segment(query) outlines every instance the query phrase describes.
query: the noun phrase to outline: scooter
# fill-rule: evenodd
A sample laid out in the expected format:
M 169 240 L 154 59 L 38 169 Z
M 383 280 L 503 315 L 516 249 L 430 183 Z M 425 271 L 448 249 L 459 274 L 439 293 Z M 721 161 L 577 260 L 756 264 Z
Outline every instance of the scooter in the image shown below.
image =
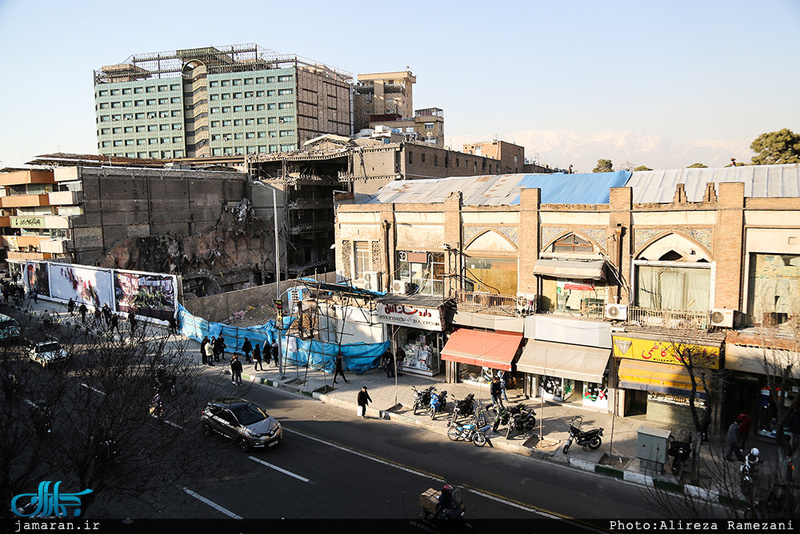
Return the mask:
M 475 414 L 474 394 L 470 392 L 464 399 L 458 400 L 455 395 L 451 395 L 455 404 L 453 412 L 453 418 L 457 420 L 462 417 L 466 417 Z
M 447 390 L 437 393 L 433 390 L 431 394 L 430 405 L 430 418 L 433 420 L 436 414 L 445 411 L 447 402 L 446 400 L 447 396 Z
M 685 429 L 682 429 L 677 440 L 671 437 L 667 454 L 672 458 L 671 469 L 673 475 L 679 475 L 683 466 L 692 455 L 691 445 L 693 437 L 692 434 Z
M 486 444 L 487 440 L 485 433 L 489 426 L 479 428 L 475 422 L 458 424 L 453 419 L 448 419 L 447 424 L 447 435 L 450 440 L 455 441 L 462 439 L 466 441 L 471 441 L 478 447 L 482 447 Z
M 602 442 L 603 429 L 602 427 L 585 431 L 580 431 L 580 425 L 582 421 L 582 416 L 576 416 L 568 423 L 569 429 L 569 437 L 563 449 L 564 454 L 567 453 L 573 441 L 584 448 L 588 447 L 593 450 L 599 448 Z
M 512 432 L 515 431 L 521 434 L 523 434 L 535 428 L 536 422 L 535 413 L 533 409 L 525 411 L 523 406 L 519 413 L 513 414 L 509 421 L 506 433 L 506 439 L 509 439 Z
M 415 416 L 419 409 L 430 405 L 431 394 L 435 387 L 433 385 L 423 390 L 417 390 L 415 386 L 411 386 L 415 393 L 415 397 L 413 407 L 413 412 Z

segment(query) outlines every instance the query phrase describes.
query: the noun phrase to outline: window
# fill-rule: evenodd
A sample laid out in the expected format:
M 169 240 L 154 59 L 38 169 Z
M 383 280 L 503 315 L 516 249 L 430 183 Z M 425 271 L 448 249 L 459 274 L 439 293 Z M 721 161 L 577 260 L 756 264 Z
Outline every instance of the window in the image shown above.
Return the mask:
M 210 110 L 210 114 L 216 114 L 220 113 L 220 108 L 218 107 L 211 107 Z
M 636 300 L 639 307 L 646 308 L 668 310 L 707 312 L 709 308 L 710 282 L 710 264 L 704 264 L 696 268 L 655 266 L 638 265 L 636 269 Z
M 123 101 L 122 105 L 124 106 L 122 107 L 133 107 L 133 102 L 131 101 Z
M 234 135 L 234 139 L 239 140 L 243 138 L 243 133 L 235 133 Z
M 248 91 L 244 92 L 244 98 L 252 98 L 254 95 L 253 91 Z
M 146 144 L 146 140 L 144 139 L 137 139 L 136 142 L 137 145 L 144 145 Z
M 275 117 L 270 117 L 267 120 L 269 125 L 270 124 L 274 124 L 277 122 L 277 118 Z
M 259 131 L 258 134 L 258 138 L 266 138 L 266 132 L 262 131 Z
M 122 146 L 123 143 L 122 140 L 115 140 L 113 143 L 115 147 L 118 146 Z
M 118 102 L 111 102 L 111 108 L 119 108 L 121 106 L 120 102 L 116 101 Z
M 144 88 L 142 87 L 135 87 L 134 90 L 134 94 L 139 94 L 144 92 Z
M 174 84 L 170 85 L 170 91 L 175 91 L 180 90 L 180 85 L 178 84 Z
M 252 85 L 254 80 L 252 79 L 254 78 L 245 78 L 244 81 L 244 85 Z
M 222 150 L 219 148 L 215 148 L 213 149 L 212 150 L 212 156 L 221 156 L 222 154 Z
M 158 129 L 157 125 L 148 125 L 147 129 L 149 130 L 147 131 L 157 131 Z
M 109 141 L 103 141 L 102 143 L 102 147 L 109 147 L 111 144 L 111 142 Z
M 166 85 L 159 85 L 158 88 L 158 92 L 163 92 L 168 91 L 168 86 Z
M 265 108 L 264 104 L 259 104 L 256 106 L 256 110 L 259 111 L 263 111 Z M 270 109 L 274 109 L 274 107 L 270 107 Z M 274 106 L 274 104 L 271 104 L 271 106 Z
M 176 144 L 180 144 L 182 140 L 182 138 L 180 137 L 173 137 L 172 140 L 173 143 Z
M 124 130 L 125 133 L 133 133 L 133 127 L 125 127 Z
M 570 234 L 556 241 L 549 250 L 555 253 L 592 254 L 594 249 L 591 243 L 586 240 L 579 237 L 574 234 Z
M 370 252 L 369 242 L 365 241 L 356 241 L 354 249 L 354 266 L 355 270 L 354 274 L 355 279 L 363 279 L 363 275 L 365 271 L 370 270 L 370 261 L 369 250 Z
M 232 98 L 235 99 L 241 99 L 242 97 L 242 93 L 240 92 L 236 92 L 232 93 Z
M 229 106 L 223 106 L 222 109 L 222 113 L 230 113 L 231 109 L 231 107 Z
M 134 142 L 136 142 L 132 139 L 128 139 L 124 141 L 126 146 L 130 146 L 134 145 Z
M 413 154 L 410 150 L 408 153 L 408 164 L 413 164 Z
M 290 130 L 280 130 L 279 135 L 281 137 L 287 137 L 291 136 L 293 132 Z
M 277 81 L 280 82 L 285 82 L 292 81 L 292 75 L 281 75 L 280 77 L 279 75 Z
M 142 132 L 146 131 L 146 126 L 142 125 L 138 126 L 137 125 L 135 129 L 136 131 L 137 132 Z
M 285 117 L 280 117 L 279 120 L 280 123 L 293 123 L 294 121 L 294 117 L 292 116 L 283 116 Z
M 444 295 L 444 252 L 399 252 L 398 273 L 399 279 L 404 280 L 414 285 L 414 290 L 420 294 L 431 295 Z
M 246 137 L 247 139 L 251 139 L 255 138 L 255 132 L 248 132 L 246 133 Z
M 237 86 L 242 84 L 242 80 L 240 79 L 234 79 L 232 83 L 233 86 Z
M 172 130 L 182 130 L 182 125 L 179 123 L 173 123 L 172 126 Z
M 424 122 L 424 128 L 427 130 L 433 130 L 434 128 L 434 123 L 430 123 L 426 122 L 425 124 Z
M 256 97 L 262 97 L 266 94 L 265 93 L 264 91 L 256 91 Z
M 227 100 L 231 99 L 231 94 L 229 93 L 222 93 L 221 95 L 221 99 L 223 100 Z
M 232 120 L 228 119 L 229 120 L 223 120 L 222 122 L 222 126 L 224 127 L 233 125 L 232 124 Z
M 230 85 L 230 80 L 222 80 L 221 82 L 221 86 L 225 87 Z
M 146 92 L 149 93 L 157 91 L 155 86 L 147 86 L 146 88 Z
M 247 118 L 246 120 L 245 118 L 245 125 L 251 125 L 255 124 L 255 119 L 251 118 Z
M 220 123 L 220 121 L 211 121 L 211 126 L 212 128 L 216 128 L 219 127 Z
M 275 96 L 276 92 L 275 90 L 268 90 L 267 92 L 267 96 Z
M 271 103 L 267 105 L 267 109 L 270 110 L 274 110 L 276 109 L 276 105 L 275 103 Z M 258 109 L 262 110 L 264 109 L 264 105 L 263 104 L 258 106 Z
M 106 135 L 110 133 L 110 132 L 108 128 L 104 128 L 100 130 L 100 131 L 102 135 Z
M 172 97 L 170 100 L 171 103 L 176 104 L 174 103 L 179 103 L 181 102 L 181 98 L 179 97 Z
M 260 124 L 265 124 L 265 118 L 261 117 L 260 117 L 256 119 L 257 124 L 262 125 Z
M 121 134 L 122 132 L 122 128 L 118 127 L 116 127 L 112 129 L 112 133 L 115 134 Z
M 119 95 L 120 93 L 119 89 L 113 89 L 110 91 L 110 95 L 112 96 Z
M 109 104 L 107 103 L 100 103 L 99 108 L 102 109 L 107 109 L 109 108 Z
M 100 90 L 98 94 L 101 98 L 102 97 L 108 96 L 109 93 L 108 90 Z
M 292 151 L 296 148 L 295 145 L 291 144 L 282 144 L 280 145 L 281 151 Z
M 238 113 L 243 111 L 243 106 L 239 105 L 235 106 L 233 106 L 233 111 L 234 113 Z
M 275 81 L 275 76 L 268 76 L 266 80 L 267 83 L 274 83 Z
M 278 95 L 289 95 L 293 94 L 293 89 L 289 88 L 290 89 L 282 89 L 278 90 Z
M 147 105 L 150 106 L 156 105 L 156 100 L 154 99 L 148 99 L 146 102 Z
M 169 99 L 167 98 L 162 98 L 158 99 L 158 104 L 161 105 L 165 105 L 169 103 Z
M 169 144 L 170 142 L 170 138 L 166 137 L 160 139 L 161 144 Z
M 426 154 L 423 152 L 421 155 L 421 162 L 424 163 L 425 163 L 426 158 Z
M 293 109 L 294 107 L 294 103 L 290 102 L 285 102 L 287 103 L 280 103 L 278 107 L 278 109 Z
M 158 126 L 160 131 L 164 131 L 169 130 L 170 126 L 166 124 L 162 124 Z
M 134 107 L 144 106 L 145 102 L 144 100 L 138 100 L 134 101 Z
M 254 105 L 250 104 L 251 105 L 245 105 L 244 109 L 246 110 L 244 111 L 253 111 L 254 109 Z
M 269 151 L 270 153 L 274 153 L 278 152 L 278 145 L 269 145 Z
M 265 78 L 263 77 L 257 77 L 255 80 L 256 84 L 262 84 L 265 82 Z
M 215 101 L 220 99 L 220 95 L 218 94 L 211 94 L 209 98 L 210 98 L 211 101 Z
M 234 119 L 233 124 L 235 126 L 240 126 L 243 124 L 243 120 L 241 119 Z
M 434 155 L 434 166 L 438 166 L 438 155 Z

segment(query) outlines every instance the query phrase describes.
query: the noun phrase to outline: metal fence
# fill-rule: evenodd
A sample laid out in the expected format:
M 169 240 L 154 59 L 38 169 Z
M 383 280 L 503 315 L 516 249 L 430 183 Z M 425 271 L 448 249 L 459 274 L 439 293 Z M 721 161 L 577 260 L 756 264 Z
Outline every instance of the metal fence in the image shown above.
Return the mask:
M 642 326 L 649 326 L 676 329 L 691 329 L 704 330 L 708 328 L 709 320 L 709 314 L 706 312 L 698 312 L 644 308 L 633 306 L 628 306 L 628 322 L 634 322 L 638 323 Z
M 496 294 L 485 292 L 475 292 L 463 291 L 457 291 L 456 296 L 459 310 L 470 312 L 481 312 L 499 315 L 516 316 L 517 297 L 509 295 Z

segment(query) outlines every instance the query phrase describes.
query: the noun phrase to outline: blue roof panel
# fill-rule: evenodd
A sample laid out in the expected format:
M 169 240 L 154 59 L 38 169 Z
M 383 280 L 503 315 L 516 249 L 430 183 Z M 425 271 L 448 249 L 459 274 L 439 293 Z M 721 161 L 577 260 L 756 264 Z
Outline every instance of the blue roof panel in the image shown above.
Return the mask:
M 614 172 L 577 174 L 566 174 L 562 173 L 527 175 L 519 182 L 520 188 L 541 188 L 541 204 L 608 204 L 610 200 L 610 188 L 625 186 L 631 175 L 631 171 L 618 171 Z M 511 204 L 517 206 L 520 202 L 519 195 Z

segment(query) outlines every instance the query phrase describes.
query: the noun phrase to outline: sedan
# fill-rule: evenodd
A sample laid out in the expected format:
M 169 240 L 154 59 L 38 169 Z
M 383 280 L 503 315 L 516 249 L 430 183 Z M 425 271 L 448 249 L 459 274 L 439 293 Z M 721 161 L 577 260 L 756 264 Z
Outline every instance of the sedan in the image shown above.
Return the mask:
M 283 439 L 283 430 L 279 422 L 269 415 L 261 408 L 252 402 L 237 398 L 225 398 L 210 401 L 201 414 L 201 424 L 204 435 L 211 436 L 214 432 L 234 441 L 244 451 L 249 451 L 254 448 L 260 448 L 271 447 L 278 444 Z

